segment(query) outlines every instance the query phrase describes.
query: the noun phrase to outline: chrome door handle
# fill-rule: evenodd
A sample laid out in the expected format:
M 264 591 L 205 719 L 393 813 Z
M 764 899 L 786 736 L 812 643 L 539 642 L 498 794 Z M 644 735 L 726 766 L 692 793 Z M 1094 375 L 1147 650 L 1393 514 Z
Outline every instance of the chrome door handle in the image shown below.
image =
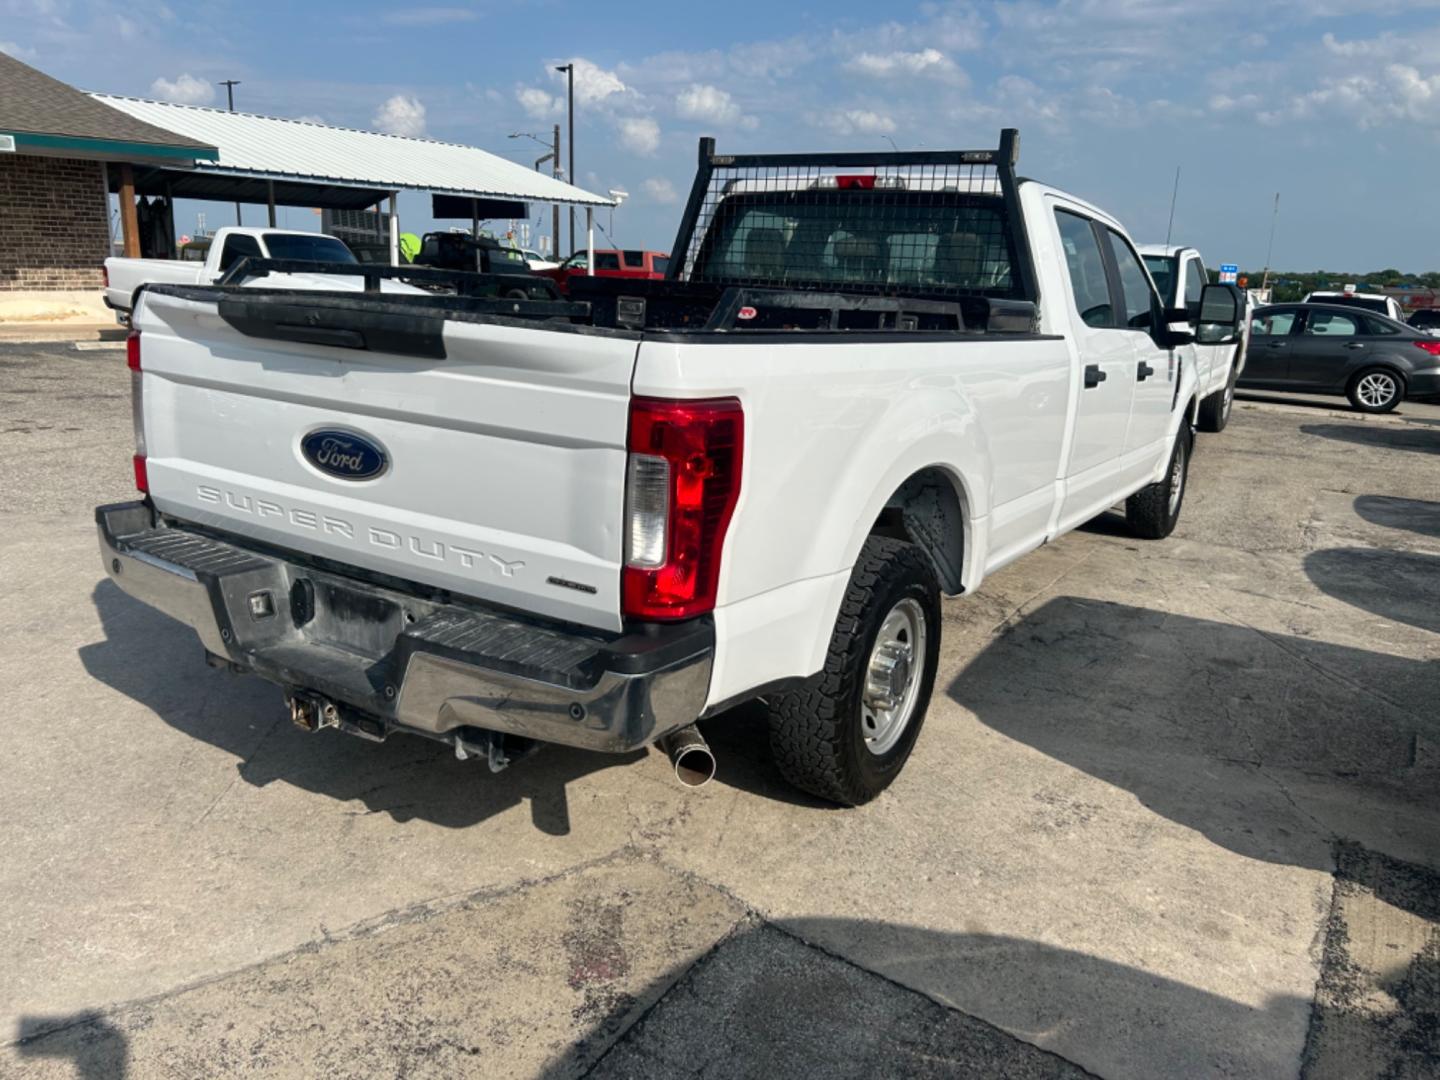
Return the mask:
M 1364 343 L 1360 342 L 1347 342 L 1345 348 L 1353 350 L 1364 349 L 1365 347 Z

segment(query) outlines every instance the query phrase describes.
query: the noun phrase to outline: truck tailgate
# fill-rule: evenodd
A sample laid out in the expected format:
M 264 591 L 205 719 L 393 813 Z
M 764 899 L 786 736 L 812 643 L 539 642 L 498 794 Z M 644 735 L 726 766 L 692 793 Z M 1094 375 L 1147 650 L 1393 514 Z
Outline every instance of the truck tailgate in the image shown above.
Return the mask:
M 633 338 L 471 321 L 444 321 L 437 315 L 409 317 L 403 333 L 429 342 L 425 348 L 379 351 L 387 337 L 353 301 L 306 297 L 305 319 L 334 324 L 369 318 L 372 332 L 349 335 L 350 348 L 244 334 L 220 316 L 216 300 L 146 293 L 139 317 L 149 492 L 158 509 L 175 517 L 445 590 L 599 628 L 621 628 L 619 595 L 629 393 L 637 346 Z M 324 433 L 337 434 L 341 456 L 356 451 L 343 440 L 359 437 L 368 479 L 331 475 Z M 295 299 L 273 298 L 276 316 L 294 319 Z M 248 306 L 263 325 L 267 300 Z

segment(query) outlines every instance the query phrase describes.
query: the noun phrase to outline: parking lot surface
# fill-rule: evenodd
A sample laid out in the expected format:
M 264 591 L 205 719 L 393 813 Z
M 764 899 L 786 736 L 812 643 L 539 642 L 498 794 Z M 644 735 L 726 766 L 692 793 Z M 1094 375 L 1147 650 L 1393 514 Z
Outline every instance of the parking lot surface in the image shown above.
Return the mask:
M 206 668 L 194 634 L 111 587 L 98 566 L 91 507 L 130 497 L 128 380 L 121 352 L 0 345 L 0 667 L 9 733 L 0 768 L 0 1074 L 19 1076 L 599 1076 L 1430 1077 L 1440 1066 L 1440 409 L 1406 405 L 1396 417 L 1363 420 L 1329 404 L 1242 400 L 1226 433 L 1200 436 L 1181 526 L 1167 542 L 1136 541 L 1109 516 L 1027 557 L 946 606 L 941 672 L 926 727 L 900 781 L 869 807 L 837 811 L 793 793 L 769 762 L 762 711 L 749 706 L 707 723 L 719 778 L 699 792 L 678 787 L 658 753 L 612 758 L 550 749 L 496 776 L 424 739 L 395 737 L 381 745 L 293 729 L 275 687 Z

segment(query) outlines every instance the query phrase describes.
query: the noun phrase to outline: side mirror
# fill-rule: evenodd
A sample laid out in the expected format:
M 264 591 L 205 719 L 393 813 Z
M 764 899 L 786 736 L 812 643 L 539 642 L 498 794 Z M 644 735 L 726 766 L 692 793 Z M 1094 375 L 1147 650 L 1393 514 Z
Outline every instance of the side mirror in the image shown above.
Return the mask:
M 1245 311 L 1243 298 L 1238 287 L 1229 283 L 1206 284 L 1202 289 L 1195 335 L 1196 342 L 1209 345 L 1223 345 L 1238 342 L 1241 336 L 1241 324 Z

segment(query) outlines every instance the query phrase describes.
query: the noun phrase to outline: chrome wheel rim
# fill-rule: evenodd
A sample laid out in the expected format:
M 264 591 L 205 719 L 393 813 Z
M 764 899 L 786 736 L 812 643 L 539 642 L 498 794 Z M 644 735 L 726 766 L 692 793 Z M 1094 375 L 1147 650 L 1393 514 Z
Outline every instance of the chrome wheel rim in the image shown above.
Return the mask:
M 1393 378 L 1383 373 L 1373 372 L 1361 379 L 1357 387 L 1357 395 L 1365 406 L 1374 408 L 1386 405 L 1394 398 L 1397 389 Z
M 1176 447 L 1170 475 L 1170 491 L 1168 501 L 1168 514 L 1173 517 L 1178 511 L 1182 499 L 1185 480 L 1185 459 L 1186 451 L 1182 433 Z
M 887 753 L 898 743 L 911 722 L 919 696 L 926 655 L 926 620 L 924 610 L 915 599 L 907 597 L 898 601 L 882 622 L 866 666 L 861 702 L 861 724 L 866 750 L 877 756 Z

